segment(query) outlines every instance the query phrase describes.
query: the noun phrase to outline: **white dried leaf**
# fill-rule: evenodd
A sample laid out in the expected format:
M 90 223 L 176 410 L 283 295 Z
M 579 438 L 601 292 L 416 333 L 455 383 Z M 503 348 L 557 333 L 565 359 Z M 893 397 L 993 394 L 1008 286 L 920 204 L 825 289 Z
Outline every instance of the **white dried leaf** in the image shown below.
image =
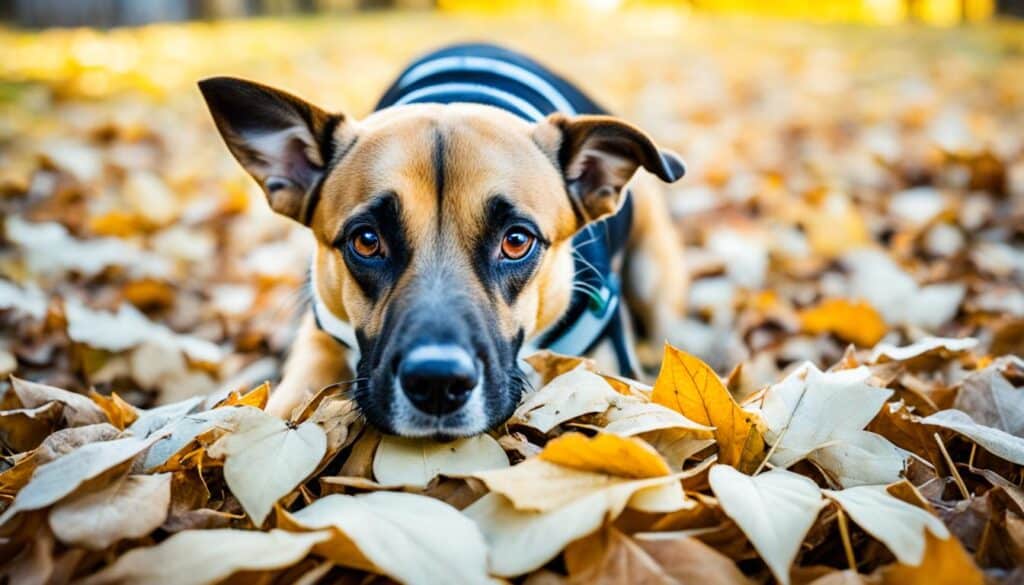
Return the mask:
M 913 566 L 919 566 L 923 559 L 926 541 L 924 532 L 927 530 L 940 539 L 950 538 L 949 532 L 941 520 L 922 509 L 896 498 L 889 494 L 884 486 L 859 486 L 838 491 L 824 490 L 824 494 L 838 503 L 860 527 L 886 545 L 901 563 Z
M 546 433 L 559 424 L 586 414 L 603 412 L 620 399 L 620 395 L 599 375 L 579 367 L 557 377 L 539 391 L 527 397 L 513 415 L 513 420 Z
M 49 524 L 57 538 L 68 544 L 94 550 L 103 550 L 122 539 L 144 537 L 159 527 L 167 517 L 171 494 L 171 474 L 152 475 L 125 475 L 100 490 L 74 494 L 58 503 L 49 514 Z
M 209 448 L 208 453 L 212 458 L 224 458 L 224 477 L 232 493 L 237 497 L 243 508 L 256 525 L 261 525 L 277 501 L 289 493 L 316 470 L 327 449 L 327 440 L 324 432 L 316 423 L 305 422 L 292 429 L 285 421 L 252 407 L 238 407 L 245 413 L 237 419 L 235 431 L 225 435 Z
M 938 412 L 921 420 L 922 424 L 934 425 L 952 430 L 967 437 L 989 452 L 1003 459 L 1019 465 L 1024 465 L 1024 438 L 1015 436 L 998 429 L 977 424 L 970 416 L 960 410 L 951 409 Z
M 108 568 L 81 581 L 81 585 L 95 585 L 121 583 L 131 583 L 135 585 L 207 585 L 220 582 L 238 571 L 265 571 L 288 567 L 304 558 L 313 546 L 329 538 L 329 532 L 294 533 L 276 529 L 268 532 L 227 529 L 209 529 L 205 530 L 188 530 L 177 533 L 155 546 L 130 550 Z
M 909 345 L 900 347 L 885 343 L 878 344 L 872 351 L 869 362 L 876 363 L 883 359 L 894 361 L 905 361 L 938 350 L 944 350 L 951 353 L 959 353 L 972 349 L 978 345 L 978 340 L 973 338 L 954 338 L 928 337 Z
M 150 445 L 154 440 L 130 437 L 109 441 L 86 444 L 37 468 L 28 484 L 21 489 L 14 501 L 0 516 L 0 525 L 4 524 L 19 512 L 45 508 L 59 501 L 72 493 L 85 481 L 96 477 L 108 470 L 131 459 Z
M 68 325 L 68 334 L 71 339 L 95 348 L 116 352 L 127 350 L 147 342 L 156 344 L 170 350 L 179 350 L 198 361 L 216 363 L 223 357 L 223 350 L 214 343 L 193 336 L 177 333 L 162 325 L 153 322 L 131 305 L 126 303 L 121 305 L 116 313 L 94 310 L 74 299 L 67 299 L 64 304 Z
M 788 467 L 808 455 L 816 449 L 836 440 L 838 436 L 861 430 L 870 422 L 892 394 L 891 390 L 874 387 L 866 384 L 872 373 L 865 367 L 835 372 L 822 372 L 808 362 L 767 390 L 761 405 L 761 416 L 768 428 L 765 439 L 775 447 L 770 461 L 774 466 Z
M 295 522 L 308 529 L 335 528 L 351 541 L 378 572 L 408 585 L 445 583 L 470 585 L 487 581 L 487 546 L 475 524 L 450 505 L 430 497 L 398 492 L 377 492 L 354 496 L 335 494 L 322 498 L 292 515 Z M 332 559 L 344 565 L 345 559 Z
M 495 439 L 484 433 L 478 436 L 440 443 L 427 439 L 404 438 L 389 435 L 382 437 L 373 459 L 373 473 L 378 482 L 388 485 L 426 486 L 437 475 L 462 476 L 482 471 L 509 467 L 507 455 Z
M 790 584 L 790 568 L 804 538 L 814 523 L 825 502 L 817 485 L 806 477 L 781 469 L 776 469 L 751 477 L 725 465 L 715 465 L 710 469 L 709 480 L 712 489 L 726 515 L 735 521 L 768 566 L 777 580 L 783 585 Z

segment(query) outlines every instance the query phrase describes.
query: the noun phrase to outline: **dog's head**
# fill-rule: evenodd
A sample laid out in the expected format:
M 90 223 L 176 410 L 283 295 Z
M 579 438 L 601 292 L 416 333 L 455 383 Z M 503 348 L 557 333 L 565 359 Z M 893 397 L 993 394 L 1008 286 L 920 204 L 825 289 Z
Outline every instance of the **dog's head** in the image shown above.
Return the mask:
M 370 422 L 383 431 L 409 436 L 455 437 L 473 435 L 506 421 L 518 402 L 524 383 L 516 359 L 523 342 L 553 324 L 569 306 L 574 272 L 571 238 L 585 224 L 613 213 L 620 204 L 624 186 L 640 166 L 666 181 L 674 181 L 684 172 L 677 157 L 657 148 L 648 136 L 626 123 L 605 116 L 551 117 L 534 125 L 494 107 L 469 105 L 409 105 L 378 111 L 362 121 L 327 112 L 281 91 L 238 79 L 212 78 L 199 85 L 229 150 L 264 189 L 272 209 L 311 228 L 316 238 L 312 285 L 329 310 L 355 328 L 360 354 L 354 397 Z

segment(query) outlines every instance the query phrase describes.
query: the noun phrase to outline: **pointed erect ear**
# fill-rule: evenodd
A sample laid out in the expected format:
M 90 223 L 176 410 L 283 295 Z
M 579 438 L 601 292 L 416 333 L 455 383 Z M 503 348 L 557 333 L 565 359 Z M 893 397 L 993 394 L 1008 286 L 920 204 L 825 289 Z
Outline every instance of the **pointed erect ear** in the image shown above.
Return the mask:
M 660 150 L 644 132 L 627 123 L 609 116 L 586 115 L 569 117 L 562 114 L 554 114 L 538 125 L 534 135 L 535 140 L 558 164 L 564 176 L 568 192 L 577 213 L 585 224 L 616 212 L 622 200 L 623 188 L 641 166 L 665 182 L 675 182 L 685 174 L 684 162 L 675 154 L 666 150 Z
M 199 87 L 221 134 L 233 155 L 263 188 L 274 211 L 308 225 L 312 217 L 325 169 L 339 144 L 346 144 L 344 116 L 325 112 L 293 95 L 256 83 L 229 77 L 214 77 L 199 82 Z

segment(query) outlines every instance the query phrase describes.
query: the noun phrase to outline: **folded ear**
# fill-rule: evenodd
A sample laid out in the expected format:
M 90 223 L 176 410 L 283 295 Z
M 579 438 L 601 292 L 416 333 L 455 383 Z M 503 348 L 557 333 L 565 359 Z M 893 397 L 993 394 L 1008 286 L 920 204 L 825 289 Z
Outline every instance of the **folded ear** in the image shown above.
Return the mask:
M 199 82 L 199 87 L 217 126 L 229 149 L 242 166 L 254 177 L 264 190 L 272 210 L 308 225 L 312 217 L 325 169 L 345 131 L 344 116 L 325 112 L 295 96 L 260 84 L 229 77 L 214 77 Z
M 539 145 L 553 155 L 563 172 L 568 192 L 577 213 L 584 223 L 594 221 L 615 212 L 621 203 L 624 185 L 631 179 L 638 167 L 642 167 L 666 182 L 674 182 L 685 174 L 684 163 L 677 155 L 667 150 L 660 150 L 644 132 L 627 123 L 609 116 L 587 115 L 568 117 L 561 114 L 553 114 L 539 124 L 534 136 Z

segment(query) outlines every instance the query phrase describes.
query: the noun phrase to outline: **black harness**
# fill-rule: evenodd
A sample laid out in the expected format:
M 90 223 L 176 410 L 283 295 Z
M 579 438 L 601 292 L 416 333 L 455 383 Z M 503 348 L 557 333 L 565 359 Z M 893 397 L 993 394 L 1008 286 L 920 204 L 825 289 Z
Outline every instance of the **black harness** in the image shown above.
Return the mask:
M 605 110 L 567 81 L 525 56 L 510 50 L 487 44 L 461 44 L 435 51 L 413 62 L 385 93 L 377 105 L 376 110 L 413 103 L 472 103 L 494 106 L 536 123 L 551 113 L 580 114 L 605 114 Z M 633 376 L 636 372 L 635 359 L 628 339 L 619 281 L 613 266 L 621 256 L 632 224 L 633 204 L 628 192 L 620 211 L 608 218 L 588 225 L 574 237 L 574 290 L 568 310 L 553 326 L 539 335 L 533 345 L 534 350 L 544 348 L 567 355 L 584 355 L 605 339 L 612 341 L 621 374 Z M 343 344 L 355 350 L 355 337 L 350 326 L 334 317 L 316 296 L 314 291 L 314 316 L 319 327 Z

